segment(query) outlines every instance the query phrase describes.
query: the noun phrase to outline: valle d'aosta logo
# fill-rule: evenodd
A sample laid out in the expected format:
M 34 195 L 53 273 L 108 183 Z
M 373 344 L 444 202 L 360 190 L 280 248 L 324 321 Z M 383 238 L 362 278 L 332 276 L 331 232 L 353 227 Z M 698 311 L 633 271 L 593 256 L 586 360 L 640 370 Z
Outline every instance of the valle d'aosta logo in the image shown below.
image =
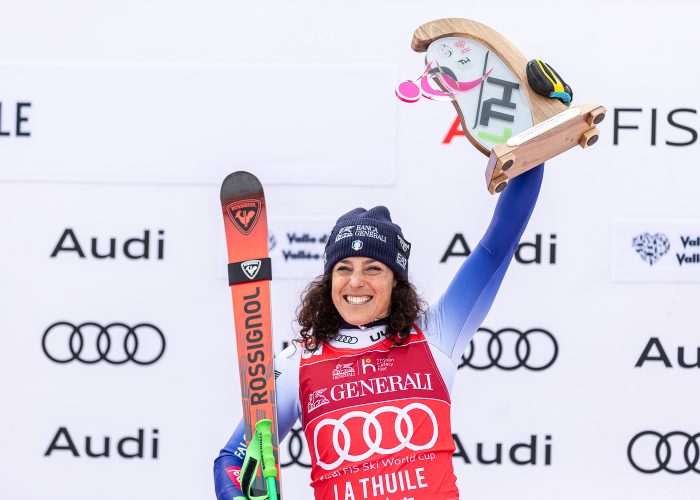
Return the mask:
M 670 249 L 670 242 L 667 236 L 662 233 L 651 234 L 646 232 L 645 233 L 635 236 L 632 241 L 632 246 L 641 258 L 651 266 L 660 260 Z

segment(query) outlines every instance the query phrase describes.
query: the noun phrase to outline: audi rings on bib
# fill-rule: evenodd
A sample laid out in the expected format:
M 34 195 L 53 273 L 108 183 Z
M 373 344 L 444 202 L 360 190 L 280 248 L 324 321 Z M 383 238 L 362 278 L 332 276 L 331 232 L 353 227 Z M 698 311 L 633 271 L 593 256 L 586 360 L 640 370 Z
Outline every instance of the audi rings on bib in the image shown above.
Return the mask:
M 628 458 L 632 466 L 640 472 L 649 474 L 658 472 L 664 470 L 672 474 L 681 474 L 692 471 L 700 474 L 700 470 L 697 466 L 700 461 L 700 446 L 698 443 L 699 433 L 692 435 L 682 431 L 674 431 L 664 434 L 654 431 L 642 431 L 633 437 L 628 446 L 627 452 Z M 633 454 L 633 449 L 640 438 L 646 436 L 651 436 L 658 439 L 653 457 L 648 457 L 657 461 L 652 468 L 644 468 L 635 461 Z M 683 458 L 685 461 L 685 468 L 673 468 L 669 467 L 672 456 L 672 448 L 669 439 L 675 436 L 679 436 L 686 439 L 683 449 Z
M 130 361 L 139 365 L 149 365 L 154 363 L 162 357 L 165 349 L 165 337 L 159 328 L 149 323 L 141 323 L 132 327 L 125 324 L 117 322 L 102 326 L 93 322 L 87 322 L 76 325 L 66 322 L 56 322 L 48 327 L 42 337 L 42 347 L 45 354 L 48 358 L 57 363 L 68 363 L 75 360 L 87 364 L 93 364 L 104 361 L 110 364 L 120 365 Z M 67 355 L 59 357 L 54 350 L 49 347 L 51 335 L 58 335 L 58 331 L 66 328 L 71 332 L 68 336 Z M 139 347 L 139 336 L 154 335 L 158 343 L 159 349 L 145 357 L 138 355 Z M 86 331 L 93 330 L 97 332 L 94 338 L 95 345 L 94 354 L 90 356 L 84 352 Z M 110 333 L 114 333 L 118 328 L 126 331 L 123 341 L 119 347 L 114 347 Z
M 486 354 L 488 362 L 480 364 L 473 360 L 477 342 L 473 338 L 462 357 L 462 361 L 458 368 L 468 366 L 476 370 L 484 370 L 494 367 L 509 371 L 523 367 L 533 371 L 545 370 L 554 364 L 558 355 L 558 343 L 551 333 L 543 329 L 536 328 L 522 332 L 513 328 L 505 328 L 496 332 L 482 327 L 476 333 L 483 332 L 491 335 L 486 347 Z M 532 350 L 530 336 L 540 335 L 547 339 L 551 346 L 551 353 L 539 363 L 531 360 Z M 502 362 L 504 351 L 503 342 L 500 337 L 507 334 L 516 335 L 517 339 L 513 346 L 513 353 L 514 362 L 510 363 Z
M 384 406 L 376 409 L 369 413 L 361 411 L 352 411 L 345 414 L 339 419 L 327 418 L 319 422 L 314 431 L 314 448 L 317 464 L 325 470 L 333 470 L 345 461 L 358 462 L 365 460 L 374 454 L 388 455 L 396 453 L 406 448 L 416 452 L 432 448 L 438 438 L 438 431 L 437 420 L 432 410 L 427 406 L 421 403 L 412 403 L 403 408 L 391 406 Z M 431 421 L 433 434 L 430 440 L 425 444 L 411 443 L 414 436 L 414 425 L 408 413 L 413 410 L 420 410 L 427 414 Z M 326 463 L 320 459 L 318 448 L 318 432 L 327 425 L 333 426 L 332 445 L 339 458 L 331 463 Z M 389 448 L 383 448 L 381 444 L 383 436 L 383 431 L 380 423 L 376 417 L 384 413 L 392 413 L 396 415 L 394 426 L 394 431 L 399 442 L 396 446 Z M 346 421 L 356 418 L 364 419 L 361 437 L 368 448 L 365 452 L 354 455 L 349 453 L 354 439 L 361 438 L 358 434 L 353 435 L 345 425 Z M 370 425 L 374 430 L 376 436 L 373 440 L 370 435 Z M 342 448 L 339 441 L 339 434 L 343 435 L 343 443 Z M 406 426 L 406 435 L 402 431 L 402 425 Z

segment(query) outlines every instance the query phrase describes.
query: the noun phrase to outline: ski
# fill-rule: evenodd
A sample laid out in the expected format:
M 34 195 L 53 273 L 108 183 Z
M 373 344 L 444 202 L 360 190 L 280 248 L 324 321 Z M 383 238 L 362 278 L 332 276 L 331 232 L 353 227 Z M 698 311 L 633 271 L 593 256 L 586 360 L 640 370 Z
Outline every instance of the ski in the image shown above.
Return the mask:
M 258 422 L 268 418 L 272 423 L 271 427 L 274 463 L 279 464 L 279 447 L 271 318 L 270 295 L 271 266 L 268 254 L 268 235 L 265 198 L 262 185 L 255 176 L 247 172 L 240 171 L 228 175 L 222 183 L 220 195 L 224 221 L 228 258 L 228 276 L 233 306 L 246 442 L 250 443 Z M 266 489 L 266 480 L 263 476 L 261 467 L 254 480 L 253 487 L 262 496 Z M 277 478 L 279 479 L 279 469 L 277 465 Z

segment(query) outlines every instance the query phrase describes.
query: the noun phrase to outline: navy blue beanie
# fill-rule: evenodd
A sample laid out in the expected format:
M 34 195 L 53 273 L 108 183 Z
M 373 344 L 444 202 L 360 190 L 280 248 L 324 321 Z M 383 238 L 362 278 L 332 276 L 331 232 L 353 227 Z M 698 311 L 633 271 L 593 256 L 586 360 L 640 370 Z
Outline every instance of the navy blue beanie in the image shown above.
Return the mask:
M 378 206 L 367 210 L 360 208 L 354 209 L 341 216 L 337 221 L 328 238 L 324 254 L 324 273 L 329 273 L 337 262 L 345 258 L 354 256 L 369 257 L 385 264 L 398 276 L 407 278 L 408 260 L 411 244 L 403 238 L 401 229 L 398 225 L 392 222 L 389 210 L 383 206 Z

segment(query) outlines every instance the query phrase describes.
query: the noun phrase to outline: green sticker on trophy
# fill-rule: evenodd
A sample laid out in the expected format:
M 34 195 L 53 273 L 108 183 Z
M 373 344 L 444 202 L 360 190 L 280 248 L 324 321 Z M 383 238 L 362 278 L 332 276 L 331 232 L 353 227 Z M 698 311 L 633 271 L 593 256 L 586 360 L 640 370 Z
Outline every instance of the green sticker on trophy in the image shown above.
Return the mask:
M 417 85 L 414 81 L 403 82 L 396 89 L 397 97 L 406 102 L 414 102 L 422 97 L 435 100 L 450 100 L 456 108 L 464 133 L 471 143 L 489 158 L 486 174 L 487 187 L 490 193 L 501 192 L 507 185 L 508 180 L 577 145 L 584 148 L 594 144 L 598 138 L 597 125 L 604 119 L 606 110 L 603 106 L 586 104 L 570 106 L 573 92 L 552 67 L 540 60 L 528 61 L 516 47 L 504 37 L 489 27 L 471 20 L 451 18 L 433 21 L 420 26 L 413 35 L 412 48 L 418 52 L 426 52 L 426 68 Z

